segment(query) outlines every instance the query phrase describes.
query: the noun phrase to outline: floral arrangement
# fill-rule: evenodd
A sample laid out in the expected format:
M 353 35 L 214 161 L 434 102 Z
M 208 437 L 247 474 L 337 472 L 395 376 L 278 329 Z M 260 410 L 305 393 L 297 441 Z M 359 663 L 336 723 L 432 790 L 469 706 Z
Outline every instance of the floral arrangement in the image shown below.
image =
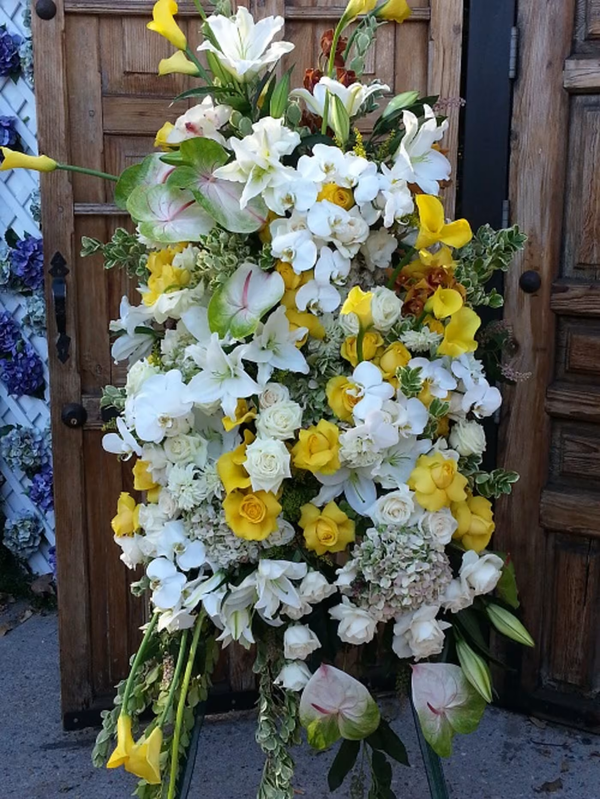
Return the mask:
M 512 610 L 519 606 L 511 559 L 489 549 L 494 527 L 492 498 L 509 492 L 517 474 L 481 468 L 487 440 L 481 423 L 500 407 L 501 392 L 486 379 L 477 305 L 500 306 L 502 297 L 484 286 L 496 270 L 504 270 L 525 239 L 517 230 L 472 232 L 467 220 L 447 221 L 440 195 L 452 172 L 441 143 L 448 124 L 435 110 L 435 99 L 409 92 L 390 98 L 381 114 L 374 113 L 389 89 L 379 82 L 361 83 L 365 55 L 381 24 L 402 22 L 411 11 L 404 0 L 351 0 L 336 28 L 323 34 L 321 62 L 306 71 L 303 88 L 291 89 L 291 72 L 277 69 L 294 45 L 274 39 L 284 25 L 278 16 L 255 21 L 243 7 L 234 16 L 223 2 L 208 19 L 201 5 L 204 62 L 193 52 L 176 20 L 174 0 L 157 0 L 149 27 L 169 40 L 177 51 L 159 64 L 160 75 L 175 72 L 197 77 L 201 84 L 180 96 L 201 101 L 157 132 L 156 151 L 118 177 L 4 150 L 1 168 L 74 169 L 116 181 L 115 200 L 136 224 L 136 235 L 120 229 L 108 244 L 85 238 L 83 252 L 103 252 L 107 267 L 122 266 L 139 284 L 140 304 L 123 299 L 119 319 L 111 323 L 114 359 L 130 361 L 126 387 L 107 387 L 101 403 L 116 415 L 103 447 L 133 465 L 134 489 L 142 498 L 122 493 L 111 525 L 125 565 L 145 571 L 132 590 L 150 593 L 152 612 L 139 650 L 96 744 L 95 763 L 124 768 L 141 779 L 136 794 L 147 799 L 175 795 L 197 705 L 206 697 L 218 651 L 234 642 L 255 650 L 259 690 L 257 740 L 267 756 L 258 797 L 281 799 L 294 796 L 292 748 L 303 730 L 316 750 L 341 744 L 328 779 L 333 791 L 353 769 L 353 795 L 361 795 L 365 764 L 371 777 L 370 797 L 392 797 L 390 758 L 406 763 L 405 751 L 360 678 L 362 655 L 402 682 L 407 664 L 412 664 L 412 698 L 425 737 L 438 755 L 450 755 L 453 735 L 474 731 L 492 694 L 487 633 L 489 626 L 527 646 L 534 643 Z M 488 344 L 498 364 L 498 333 L 485 338 Z M 134 740 L 142 712 L 154 715 Z M 368 135 L 356 123 L 369 115 Z

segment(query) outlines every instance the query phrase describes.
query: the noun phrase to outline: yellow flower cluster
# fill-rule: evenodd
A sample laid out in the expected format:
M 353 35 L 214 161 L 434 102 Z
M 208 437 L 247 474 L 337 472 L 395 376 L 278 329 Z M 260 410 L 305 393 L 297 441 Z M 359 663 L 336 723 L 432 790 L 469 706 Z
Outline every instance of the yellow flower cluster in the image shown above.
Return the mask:
M 189 270 L 173 266 L 173 258 L 185 248 L 184 243 L 159 251 L 150 253 L 147 264 L 150 275 L 148 282 L 148 290 L 143 296 L 144 305 L 152 306 L 162 294 L 179 290 L 187 286 L 191 278 Z

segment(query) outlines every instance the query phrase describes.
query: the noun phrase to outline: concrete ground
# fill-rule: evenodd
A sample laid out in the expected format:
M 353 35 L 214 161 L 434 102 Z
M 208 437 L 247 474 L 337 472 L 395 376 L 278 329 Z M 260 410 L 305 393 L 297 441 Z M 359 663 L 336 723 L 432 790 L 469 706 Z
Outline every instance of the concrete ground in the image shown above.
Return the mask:
M 56 616 L 32 616 L 0 639 L 0 798 L 10 799 L 125 799 L 134 788 L 135 779 L 122 771 L 94 770 L 89 759 L 96 731 L 63 732 L 60 722 Z M 476 734 L 456 738 L 454 755 L 444 766 L 452 799 L 540 799 L 552 793 L 557 799 L 600 799 L 600 739 L 564 728 L 530 720 L 491 708 Z M 202 735 L 195 780 L 189 799 L 254 799 L 262 765 L 262 756 L 253 739 L 254 720 L 251 714 L 208 720 Z M 411 715 L 392 707 L 396 715 L 393 725 L 406 744 L 413 768 L 396 767 L 393 787 L 399 799 L 425 799 L 429 796 L 424 780 Z M 315 755 L 303 748 L 297 752 L 297 795 L 315 799 L 330 796 L 325 786 L 331 754 Z M 334 796 L 348 796 L 343 787 Z

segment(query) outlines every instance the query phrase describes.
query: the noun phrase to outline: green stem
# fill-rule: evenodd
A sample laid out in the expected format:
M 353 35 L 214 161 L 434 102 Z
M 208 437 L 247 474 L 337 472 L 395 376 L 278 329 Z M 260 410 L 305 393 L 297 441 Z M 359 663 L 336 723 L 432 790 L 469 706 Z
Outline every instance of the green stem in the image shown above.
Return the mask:
M 355 40 L 361 28 L 368 19 L 370 15 L 367 15 L 361 20 L 352 33 L 349 39 L 345 49 L 343 55 L 344 62 L 346 62 L 350 53 Z
M 192 61 L 198 70 L 200 76 L 208 85 L 212 85 L 212 81 L 209 76 L 205 69 L 200 62 L 195 54 L 188 45 L 185 51 L 186 56 Z
M 409 247 L 406 253 L 394 270 L 388 282 L 387 287 L 389 289 L 394 290 L 395 285 L 398 277 L 403 267 L 407 265 L 416 251 L 414 247 Z
M 328 89 L 325 96 L 323 115 L 321 130 L 322 135 L 326 135 L 328 126 L 329 107 L 330 101 L 330 97 Z
M 114 175 L 83 167 L 57 163 L 57 169 L 71 172 L 84 174 L 110 180 L 115 182 L 119 180 L 119 177 Z
M 121 715 L 127 715 L 127 708 L 131 692 L 134 684 L 135 676 L 140 665 L 146 648 L 154 630 L 159 615 L 154 612 L 146 628 L 142 641 L 133 661 L 123 695 L 121 710 Z
M 357 360 L 359 365 L 363 360 L 363 345 L 364 337 L 366 332 L 366 328 L 361 325 L 357 338 Z
M 327 73 L 328 77 L 332 77 L 334 69 L 335 55 L 338 42 L 342 32 L 348 23 L 348 21 L 343 15 L 335 29 L 328 61 Z M 328 124 L 329 108 L 330 104 L 329 99 L 331 94 L 327 91 L 325 98 L 321 131 L 322 135 L 326 135 Z
M 169 785 L 167 799 L 174 799 L 178 774 L 179 754 L 179 746 L 188 690 L 200 636 L 206 616 L 206 612 L 204 608 L 198 616 L 190 649 L 185 671 L 182 682 L 175 723 L 172 746 Z
M 172 705 L 175 693 L 183 667 L 187 645 L 187 641 L 189 634 L 189 630 L 186 629 L 183 633 L 180 644 L 180 648 L 177 661 L 169 691 L 165 707 L 158 722 L 158 726 L 162 727 L 166 720 L 167 715 Z
M 207 17 L 200 0 L 194 0 L 194 3 L 200 15 L 204 21 L 207 21 Z

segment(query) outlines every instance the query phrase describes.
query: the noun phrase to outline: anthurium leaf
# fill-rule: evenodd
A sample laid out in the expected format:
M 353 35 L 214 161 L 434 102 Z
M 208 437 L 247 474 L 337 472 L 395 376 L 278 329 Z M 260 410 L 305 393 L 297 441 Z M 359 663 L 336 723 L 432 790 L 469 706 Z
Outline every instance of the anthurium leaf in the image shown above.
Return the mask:
M 211 230 L 215 221 L 196 203 L 192 194 L 172 186 L 162 184 L 150 187 L 140 186 L 134 189 L 127 201 L 127 210 L 139 226 L 140 234 L 164 244 L 178 243 L 186 241 L 196 241 Z
M 412 681 L 413 702 L 419 718 L 424 737 L 438 756 L 449 757 L 452 750 L 452 739 L 455 733 L 467 734 L 473 732 L 478 726 L 484 710 L 486 706 L 486 702 L 467 680 L 460 667 L 453 664 L 435 663 L 418 663 L 413 666 Z
M 169 178 L 169 185 L 190 190 L 197 201 L 220 225 L 231 232 L 242 233 L 256 232 L 267 222 L 268 210 L 263 201 L 258 197 L 252 199 L 244 209 L 240 208 L 240 199 L 245 185 L 213 176 L 214 171 L 229 160 L 229 153 L 218 143 L 206 138 L 193 138 L 181 143 L 180 153 L 185 164 L 177 167 Z
M 328 784 L 330 791 L 334 791 L 341 786 L 345 778 L 355 765 L 360 749 L 360 741 L 343 740 L 331 766 L 328 775 Z
M 338 735 L 346 739 L 357 741 L 366 738 L 376 730 L 380 722 L 380 714 L 378 706 L 366 688 L 358 681 L 346 673 L 331 666 L 323 664 L 313 675 L 305 687 L 301 697 L 299 712 L 301 724 L 307 729 L 316 725 L 326 725 L 328 730 L 332 719 L 338 730 Z
M 382 751 L 395 760 L 405 766 L 409 766 L 408 756 L 404 744 L 398 736 L 390 726 L 388 722 L 382 719 L 378 728 L 366 741 L 373 749 Z
M 125 209 L 127 205 L 127 199 L 135 188 L 142 185 L 148 187 L 165 183 L 168 177 L 173 170 L 172 166 L 168 165 L 161 160 L 161 153 L 155 153 L 145 157 L 141 163 L 132 165 L 124 170 L 118 180 L 115 187 L 115 203 L 120 208 Z
M 520 604 L 518 596 L 518 589 L 516 579 L 514 564 L 512 560 L 507 556 L 497 553 L 504 559 L 504 565 L 502 569 L 501 576 L 496 586 L 496 590 L 498 595 L 506 604 L 515 609 L 519 608 Z
M 283 279 L 278 272 L 266 273 L 254 264 L 247 263 L 241 265 L 227 281 L 214 292 L 208 307 L 208 320 L 211 332 L 217 332 L 223 338 L 228 331 L 234 338 L 242 339 L 254 332 L 263 315 L 278 303 L 284 294 L 285 286 Z

